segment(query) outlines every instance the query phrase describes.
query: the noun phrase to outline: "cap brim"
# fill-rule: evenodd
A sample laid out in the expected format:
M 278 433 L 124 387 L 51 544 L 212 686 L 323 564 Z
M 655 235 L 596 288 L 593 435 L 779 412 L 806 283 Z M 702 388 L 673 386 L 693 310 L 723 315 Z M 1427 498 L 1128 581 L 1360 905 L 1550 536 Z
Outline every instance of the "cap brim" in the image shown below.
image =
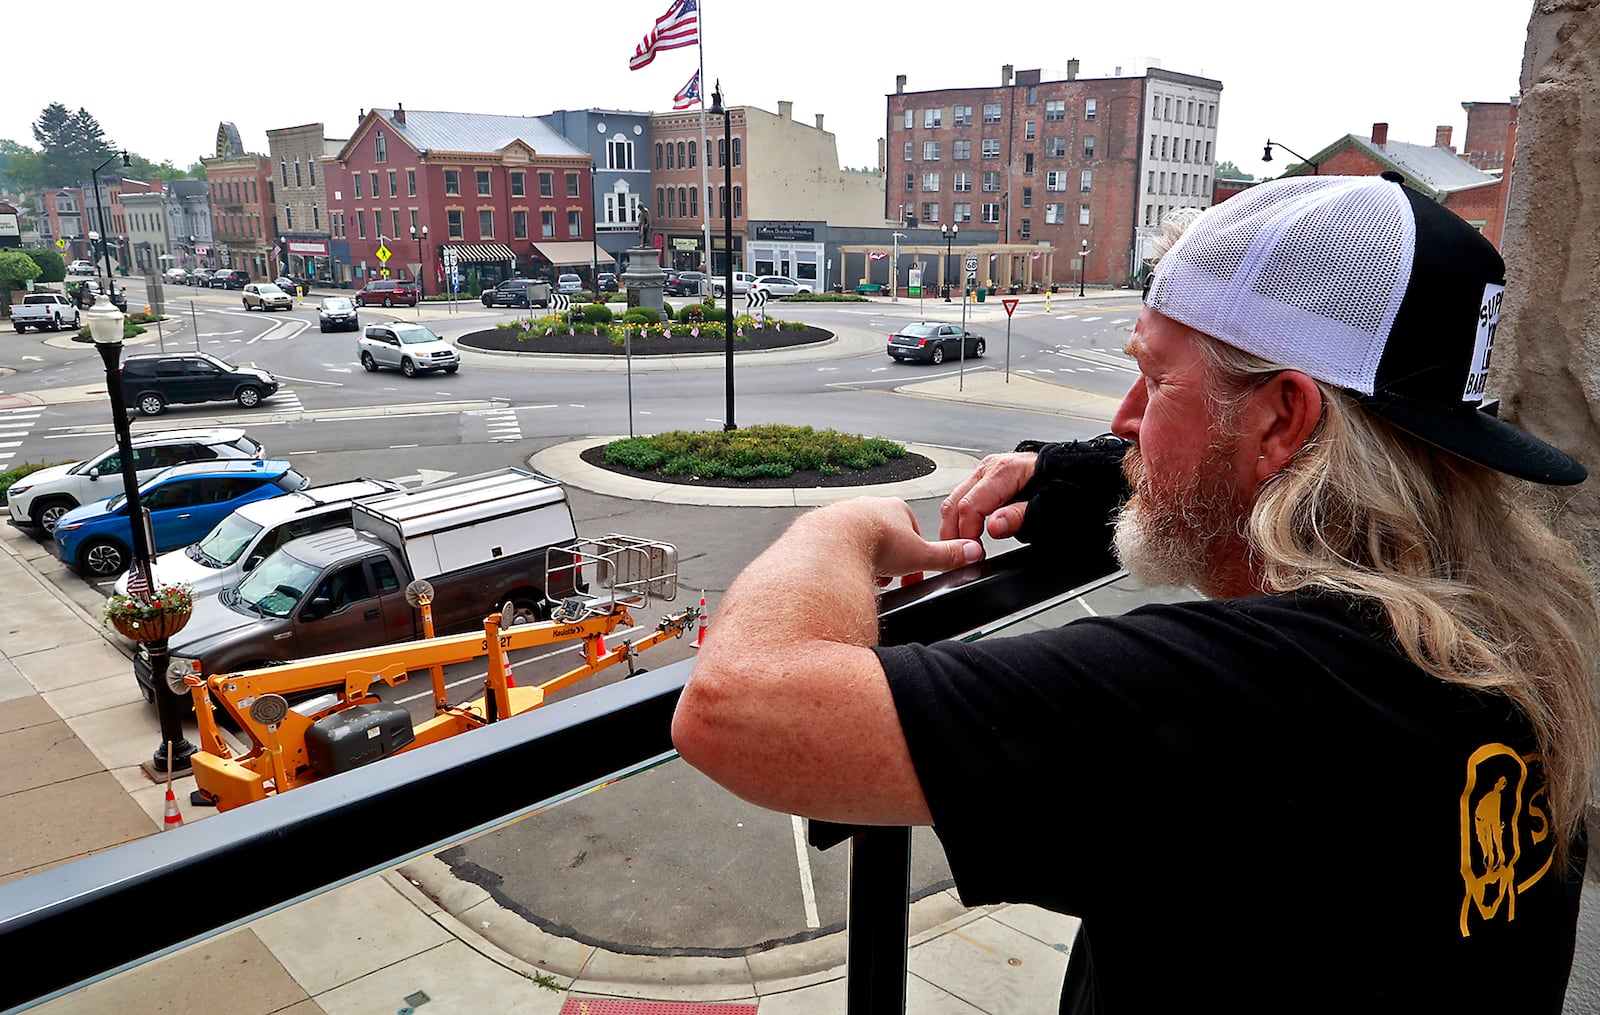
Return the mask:
M 1383 395 L 1357 397 L 1364 407 L 1418 437 L 1469 460 L 1524 480 L 1547 485 L 1576 485 L 1588 478 L 1585 467 L 1568 454 L 1513 425 L 1470 406 L 1449 410 Z

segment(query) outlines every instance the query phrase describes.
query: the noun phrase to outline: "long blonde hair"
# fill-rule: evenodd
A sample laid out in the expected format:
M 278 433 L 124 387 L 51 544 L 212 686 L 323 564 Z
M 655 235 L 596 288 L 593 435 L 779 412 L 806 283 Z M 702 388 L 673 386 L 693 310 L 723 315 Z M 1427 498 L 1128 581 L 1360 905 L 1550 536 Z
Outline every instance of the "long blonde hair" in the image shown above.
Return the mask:
M 1600 669 L 1600 617 L 1594 587 L 1579 551 L 1553 529 L 1553 514 L 1530 485 L 1444 452 L 1365 411 L 1345 391 L 1319 382 L 1325 407 L 1314 436 L 1286 467 L 1265 484 L 1242 529 L 1260 587 L 1273 593 L 1315 587 L 1360 598 L 1382 607 L 1399 647 L 1413 663 L 1438 679 L 1502 694 L 1523 711 L 1537 736 L 1562 860 L 1589 801 L 1600 753 L 1600 707 L 1595 676 Z M 1201 342 L 1225 403 L 1234 402 L 1281 367 L 1208 338 Z M 1218 417 L 1230 416 L 1228 403 L 1218 405 Z

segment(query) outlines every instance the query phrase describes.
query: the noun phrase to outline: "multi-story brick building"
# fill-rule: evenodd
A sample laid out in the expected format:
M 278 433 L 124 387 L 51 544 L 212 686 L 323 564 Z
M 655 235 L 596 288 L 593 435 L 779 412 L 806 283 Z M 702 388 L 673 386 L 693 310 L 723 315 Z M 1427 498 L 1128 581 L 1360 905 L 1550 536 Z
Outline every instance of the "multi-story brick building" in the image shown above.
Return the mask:
M 423 277 L 426 289 L 442 276 L 441 254 L 449 246 L 456 256 L 464 292 L 516 275 L 540 275 L 565 266 L 588 266 L 594 253 L 590 156 L 537 117 L 408 110 L 399 107 L 364 111 L 356 130 L 325 169 L 334 254 L 355 283 L 363 284 L 383 271 L 376 252 L 387 244 L 392 255 L 387 268 L 392 278 Z
M 1070 60 L 1065 79 L 1045 81 L 1040 70 L 1018 71 L 1006 64 L 997 85 L 907 92 L 905 75 L 897 76 L 896 92 L 888 96 L 885 213 L 891 218 L 922 227 L 948 223 L 998 232 L 1000 243 L 1047 246 L 1075 258 L 1087 246 L 1086 280 L 1121 285 L 1138 272 L 1148 239 L 1167 210 L 1210 206 L 1221 81 L 1154 68 L 1137 77 L 1078 78 L 1079 60 Z M 1010 251 L 980 269 L 980 285 L 1023 278 L 1029 254 Z
M 334 278 L 325 181 L 322 177 L 324 160 L 338 152 L 345 143 L 343 139 L 327 139 L 322 122 L 268 130 L 268 157 L 275 170 L 276 205 L 279 216 L 274 261 L 295 276 L 330 281 Z
M 1461 104 L 1468 114 L 1467 126 L 1461 155 L 1474 167 L 1487 172 L 1496 172 L 1505 169 L 1508 154 L 1514 149 L 1516 115 L 1520 99 L 1514 95 L 1509 102 L 1465 102 Z
M 213 267 L 247 270 L 254 277 L 271 279 L 280 267 L 271 252 L 278 234 L 278 227 L 272 169 L 267 155 L 244 152 L 238 129 L 231 123 L 221 123 L 218 128 L 215 155 L 201 160 L 206 170 L 215 252 L 200 250 L 202 258 L 214 261 Z
M 84 191 L 78 188 L 54 188 L 43 191 L 38 201 L 41 242 L 54 247 L 58 239 L 65 244 L 56 248 L 69 260 L 94 256 L 87 239 L 91 220 L 90 213 L 86 209 Z

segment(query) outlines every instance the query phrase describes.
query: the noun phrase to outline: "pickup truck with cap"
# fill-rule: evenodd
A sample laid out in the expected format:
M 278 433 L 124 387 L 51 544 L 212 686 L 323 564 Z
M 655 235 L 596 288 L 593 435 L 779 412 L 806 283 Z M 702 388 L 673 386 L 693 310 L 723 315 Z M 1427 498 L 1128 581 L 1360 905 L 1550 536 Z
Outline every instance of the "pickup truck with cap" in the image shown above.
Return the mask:
M 43 292 L 25 294 L 22 304 L 10 304 L 9 311 L 15 332 L 20 334 L 30 327 L 40 330 L 56 331 L 65 328 L 76 329 L 80 327 L 80 311 L 72 300 L 60 293 Z
M 521 469 L 505 469 L 352 502 L 352 526 L 329 529 L 287 541 L 267 556 L 238 583 L 216 595 L 197 598 L 190 622 L 169 641 L 168 684 L 183 694 L 182 675 L 197 671 L 209 676 L 291 660 L 415 639 L 424 634 L 414 581 L 428 582 L 435 634 L 468 631 L 509 602 L 507 625 L 549 616 L 549 602 L 573 596 L 579 579 L 563 549 L 578 539 L 566 493 L 556 481 Z M 148 652 L 141 647 L 135 658 L 135 673 L 146 699 L 153 700 L 154 686 Z

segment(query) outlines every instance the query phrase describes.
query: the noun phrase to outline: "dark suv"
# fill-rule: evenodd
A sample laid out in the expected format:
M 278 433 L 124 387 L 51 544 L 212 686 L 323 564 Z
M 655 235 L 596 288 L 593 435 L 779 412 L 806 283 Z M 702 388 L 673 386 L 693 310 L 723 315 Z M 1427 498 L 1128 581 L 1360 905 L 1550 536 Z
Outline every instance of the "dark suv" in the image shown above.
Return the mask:
M 355 301 L 359 307 L 375 304 L 391 307 L 397 304 L 408 306 L 415 306 L 420 298 L 419 288 L 413 283 L 385 280 L 378 280 L 369 283 L 355 294 Z
M 209 281 L 209 287 L 233 290 L 240 290 L 252 280 L 248 271 L 235 269 L 233 270 L 220 270 L 212 274 Z
M 545 279 L 514 278 L 504 281 L 490 289 L 486 289 L 481 295 L 481 301 L 486 308 L 501 305 L 526 308 L 532 306 L 547 308 L 550 302 L 551 284 Z
M 123 364 L 121 371 L 125 405 L 138 408 L 141 413 L 152 416 L 162 413 L 168 404 L 236 400 L 242 407 L 252 408 L 277 391 L 280 384 L 270 372 L 252 367 L 240 368 L 208 354 L 196 352 L 177 354 L 150 354 L 130 356 Z
M 664 294 L 678 296 L 699 296 L 701 292 L 701 283 L 709 277 L 704 273 L 696 271 L 682 271 L 677 273 L 676 278 L 669 278 L 664 285 Z

